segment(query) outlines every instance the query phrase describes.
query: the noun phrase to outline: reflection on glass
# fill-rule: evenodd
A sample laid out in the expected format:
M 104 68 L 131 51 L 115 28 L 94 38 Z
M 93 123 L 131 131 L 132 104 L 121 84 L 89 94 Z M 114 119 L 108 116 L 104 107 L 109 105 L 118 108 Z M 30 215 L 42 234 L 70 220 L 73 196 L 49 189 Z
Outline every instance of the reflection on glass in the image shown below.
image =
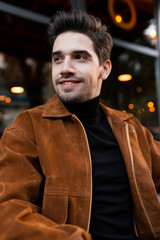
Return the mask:
M 116 47 L 114 47 L 111 58 L 112 64 L 112 70 L 111 74 L 107 80 L 103 84 L 102 98 L 105 104 L 110 107 L 131 113 L 137 117 L 141 122 L 145 126 L 151 130 L 156 138 L 159 134 L 158 116 L 157 97 L 156 92 L 155 69 L 155 58 L 151 57 Z M 118 80 L 118 76 L 125 72 L 129 72 L 133 77 L 131 81 L 123 82 Z
M 146 38 L 148 41 L 149 43 L 150 41 L 151 45 L 156 46 L 157 42 L 157 38 L 156 25 L 156 21 L 155 19 L 151 19 L 148 24 L 148 25 L 144 31 L 144 36 L 145 34 Z

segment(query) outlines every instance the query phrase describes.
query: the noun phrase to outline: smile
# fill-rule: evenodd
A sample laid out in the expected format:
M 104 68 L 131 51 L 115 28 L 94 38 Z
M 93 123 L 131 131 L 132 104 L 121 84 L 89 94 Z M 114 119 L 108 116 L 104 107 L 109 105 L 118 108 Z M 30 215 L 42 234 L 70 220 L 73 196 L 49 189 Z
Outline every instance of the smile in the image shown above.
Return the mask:
M 76 79 L 63 79 L 65 80 L 61 80 L 60 79 L 59 84 L 61 87 L 62 88 L 67 89 L 71 89 L 78 86 L 81 82 L 80 80 Z
M 75 83 L 79 83 L 77 82 L 65 82 L 60 84 L 67 85 Z

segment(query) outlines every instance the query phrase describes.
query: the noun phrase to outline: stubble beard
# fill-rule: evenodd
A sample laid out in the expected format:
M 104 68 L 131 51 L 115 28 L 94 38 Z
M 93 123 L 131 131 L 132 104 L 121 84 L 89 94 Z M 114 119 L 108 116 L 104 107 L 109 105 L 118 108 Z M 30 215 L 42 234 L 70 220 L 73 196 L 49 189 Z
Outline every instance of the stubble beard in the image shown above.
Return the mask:
M 62 102 L 70 104 L 77 104 L 81 102 L 82 102 L 83 99 L 82 98 L 81 94 L 77 93 L 79 94 L 70 93 L 67 93 L 63 94 L 58 94 L 58 95 Z
M 84 85 L 79 89 L 72 90 L 70 89 L 65 89 L 64 91 L 61 89 L 59 89 L 55 87 L 55 90 L 61 101 L 65 103 L 72 104 L 77 104 L 82 102 L 83 101 L 84 91 L 85 85 Z M 81 77 L 73 77 L 74 79 L 76 78 L 79 82 L 80 80 L 80 84 L 83 84 L 85 81 L 85 79 Z M 55 83 L 56 85 L 57 87 L 59 83 L 59 82 L 62 78 L 63 77 L 56 79 Z

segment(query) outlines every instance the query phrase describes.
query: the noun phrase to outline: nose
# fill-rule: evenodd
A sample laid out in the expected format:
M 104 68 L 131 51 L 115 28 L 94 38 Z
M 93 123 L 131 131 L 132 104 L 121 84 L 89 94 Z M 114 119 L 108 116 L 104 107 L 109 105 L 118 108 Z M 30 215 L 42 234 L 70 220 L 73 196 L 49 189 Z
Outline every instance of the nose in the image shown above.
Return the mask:
M 72 59 L 71 59 L 68 57 L 66 57 L 63 61 L 61 71 L 61 75 L 68 74 L 74 74 L 75 72 L 74 65 Z

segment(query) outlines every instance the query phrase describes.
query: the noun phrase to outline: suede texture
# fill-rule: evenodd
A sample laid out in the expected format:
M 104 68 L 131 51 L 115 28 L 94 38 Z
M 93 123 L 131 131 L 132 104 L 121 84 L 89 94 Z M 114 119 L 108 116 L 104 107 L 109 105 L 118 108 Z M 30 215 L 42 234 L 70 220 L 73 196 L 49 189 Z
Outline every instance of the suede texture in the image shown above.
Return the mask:
M 84 239 L 88 240 L 92 238 L 88 232 L 90 220 L 90 216 L 92 197 L 92 166 L 88 142 L 84 128 L 80 121 L 68 111 L 60 100 L 57 95 L 41 106 L 25 111 L 19 115 L 11 126 L 6 129 L 2 137 L 0 147 L 0 217 L 1 221 L 0 234 L 0 239 L 5 240 L 21 239 L 44 240 L 52 239 L 57 240 L 61 239 L 80 240 Z M 134 206 L 133 216 L 136 230 L 138 236 L 148 239 L 160 239 L 160 203 L 156 192 L 160 190 L 160 143 L 154 140 L 150 132 L 140 124 L 136 118 L 132 115 L 108 108 L 101 104 L 101 106 L 112 128 L 114 134 L 119 144 L 126 167 L 130 184 Z

